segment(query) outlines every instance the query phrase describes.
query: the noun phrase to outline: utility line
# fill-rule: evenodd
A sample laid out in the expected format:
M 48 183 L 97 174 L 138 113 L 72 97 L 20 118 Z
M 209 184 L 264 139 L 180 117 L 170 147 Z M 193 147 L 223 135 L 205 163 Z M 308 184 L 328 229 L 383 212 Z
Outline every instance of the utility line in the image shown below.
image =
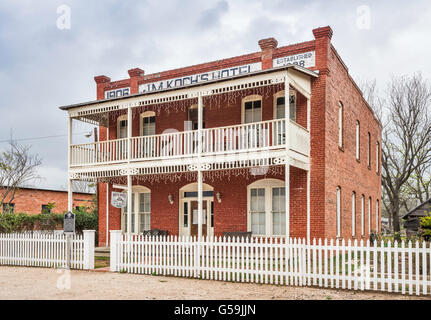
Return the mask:
M 69 136 L 66 134 L 62 134 L 64 135 L 55 135 L 39 137 L 29 138 L 14 139 L 12 138 L 13 141 L 22 141 L 35 140 L 39 140 L 53 138 Z M 10 141 L 12 139 L 9 139 L 5 140 L 0 140 L 0 143 L 5 143 Z M 87 132 L 74 133 L 73 135 L 75 135 L 89 133 L 89 131 L 85 131 Z

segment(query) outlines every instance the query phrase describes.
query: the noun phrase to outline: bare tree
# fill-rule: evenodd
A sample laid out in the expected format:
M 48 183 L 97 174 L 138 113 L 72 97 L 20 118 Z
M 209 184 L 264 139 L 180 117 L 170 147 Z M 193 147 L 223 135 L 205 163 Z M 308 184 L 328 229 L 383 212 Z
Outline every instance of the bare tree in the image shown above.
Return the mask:
M 72 183 L 72 188 L 73 192 L 91 193 L 95 193 L 95 183 L 82 180 L 73 180 Z
M 422 79 L 422 75 L 418 73 L 408 77 L 393 78 L 389 86 L 385 106 L 387 113 L 384 117 L 382 140 L 382 186 L 387 200 L 383 203 L 390 216 L 394 232 L 400 231 L 399 213 L 402 206 L 406 204 L 407 195 L 405 191 L 415 172 L 420 172 L 425 169 L 431 158 L 431 117 L 429 113 L 431 109 L 431 89 L 428 81 Z
M 0 197 L 0 206 L 4 203 L 11 204 L 15 198 L 16 192 L 20 187 L 28 186 L 30 182 L 34 182 L 40 178 L 37 174 L 36 170 L 41 164 L 41 160 L 38 155 L 31 154 L 30 151 L 31 147 L 27 146 L 21 145 L 11 137 L 9 143 L 9 147 L 0 154 L 0 186 L 2 187 L 3 191 Z

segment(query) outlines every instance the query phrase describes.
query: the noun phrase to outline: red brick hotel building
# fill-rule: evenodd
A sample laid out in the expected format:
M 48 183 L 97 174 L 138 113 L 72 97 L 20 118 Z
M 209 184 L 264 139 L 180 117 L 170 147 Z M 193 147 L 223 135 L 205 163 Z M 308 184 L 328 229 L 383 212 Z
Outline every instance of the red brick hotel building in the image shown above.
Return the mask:
M 331 43 L 332 31 L 329 26 L 313 29 L 314 40 L 280 47 L 274 38 L 259 40 L 260 51 L 235 57 L 147 75 L 139 68 L 129 70 L 129 78 L 113 82 L 108 76 L 95 76 L 98 100 L 61 107 L 69 113 L 69 136 L 72 137 L 72 121 L 82 121 L 99 126 L 99 142 L 74 145 L 69 137 L 69 179 L 99 181 L 99 244 L 104 245 L 108 239 L 108 230 L 118 230 L 138 234 L 150 229 L 167 230 L 169 235 L 221 235 L 225 232 L 249 232 L 257 236 L 277 236 L 337 238 L 364 238 L 380 230 L 380 200 L 381 196 L 380 155 L 381 126 L 350 75 L 346 66 Z M 114 200 L 123 195 L 131 206 L 122 207 Z

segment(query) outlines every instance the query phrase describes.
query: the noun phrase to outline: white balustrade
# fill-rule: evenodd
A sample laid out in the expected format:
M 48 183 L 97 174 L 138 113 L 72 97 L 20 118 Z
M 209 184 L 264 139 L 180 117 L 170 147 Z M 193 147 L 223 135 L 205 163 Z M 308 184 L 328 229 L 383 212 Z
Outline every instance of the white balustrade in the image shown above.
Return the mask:
M 285 119 L 273 120 L 229 126 L 203 129 L 202 134 L 203 144 L 202 156 L 267 150 L 284 148 L 285 142 Z M 198 138 L 197 130 L 154 135 L 131 137 L 131 155 L 130 160 L 149 160 L 197 156 Z M 124 162 L 128 160 L 128 139 L 126 138 L 71 146 L 71 165 L 76 166 Z M 290 149 L 308 156 L 310 145 L 308 131 L 291 120 L 290 143 Z

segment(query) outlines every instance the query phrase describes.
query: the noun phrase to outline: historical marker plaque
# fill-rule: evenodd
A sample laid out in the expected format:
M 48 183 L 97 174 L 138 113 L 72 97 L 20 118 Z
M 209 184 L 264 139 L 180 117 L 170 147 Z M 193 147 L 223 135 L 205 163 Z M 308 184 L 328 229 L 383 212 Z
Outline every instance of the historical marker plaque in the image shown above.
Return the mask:
M 67 233 L 75 233 L 75 214 L 69 211 L 64 216 L 64 232 Z

